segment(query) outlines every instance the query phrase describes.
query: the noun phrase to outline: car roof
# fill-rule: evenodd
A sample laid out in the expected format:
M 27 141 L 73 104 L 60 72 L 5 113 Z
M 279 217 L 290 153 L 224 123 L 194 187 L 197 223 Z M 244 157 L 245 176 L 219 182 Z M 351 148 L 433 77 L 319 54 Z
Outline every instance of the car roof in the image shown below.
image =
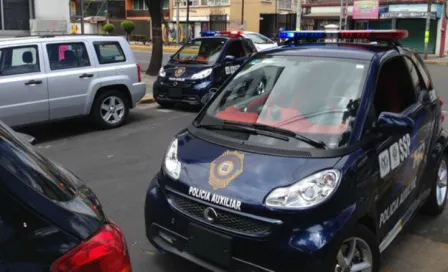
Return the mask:
M 263 50 L 261 54 L 280 55 L 308 56 L 321 57 L 328 57 L 348 59 L 371 60 L 376 54 L 382 55 L 392 51 L 397 51 L 394 47 L 370 44 L 352 44 L 330 43 L 318 43 L 316 44 L 286 45 L 274 48 Z
M 79 40 L 88 41 L 116 41 L 124 39 L 124 37 L 118 36 L 114 36 L 92 35 L 49 35 L 45 36 L 26 36 L 22 37 L 0 38 L 0 46 L 9 45 L 19 45 L 32 43 L 49 42 L 60 42 L 81 41 Z

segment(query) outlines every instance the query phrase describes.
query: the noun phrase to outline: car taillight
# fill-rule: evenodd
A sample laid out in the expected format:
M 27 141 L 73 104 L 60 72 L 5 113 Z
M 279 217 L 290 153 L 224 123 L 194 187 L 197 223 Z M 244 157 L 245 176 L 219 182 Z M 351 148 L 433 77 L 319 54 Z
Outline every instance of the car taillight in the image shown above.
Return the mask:
M 51 267 L 51 272 L 95 272 L 131 272 L 132 269 L 125 239 L 118 226 L 110 223 L 103 225 L 96 234 L 88 240 L 83 242 L 79 245 L 58 259 Z
M 137 65 L 137 69 L 138 77 L 138 82 L 141 82 L 142 81 L 141 74 L 141 67 L 138 63 Z
M 443 102 L 440 98 L 439 100 L 439 105 L 442 107 L 444 103 Z

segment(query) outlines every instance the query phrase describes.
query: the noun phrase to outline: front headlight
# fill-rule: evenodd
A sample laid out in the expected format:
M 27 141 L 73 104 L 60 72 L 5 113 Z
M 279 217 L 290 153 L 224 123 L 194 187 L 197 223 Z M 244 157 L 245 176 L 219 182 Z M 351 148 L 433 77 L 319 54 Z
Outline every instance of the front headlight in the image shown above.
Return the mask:
M 159 76 L 161 77 L 165 77 L 166 75 L 166 73 L 163 67 L 162 66 L 159 72 Z
M 341 178 L 341 174 L 339 170 L 333 169 L 331 170 L 326 170 L 319 172 L 299 181 L 291 186 L 287 187 L 278 188 L 272 191 L 267 197 L 265 203 L 268 207 L 288 209 L 306 209 L 318 205 L 330 197 L 338 187 Z
M 210 69 L 206 69 L 200 72 L 193 75 L 192 75 L 191 79 L 202 79 L 208 77 L 212 72 L 212 68 L 208 68 Z
M 178 148 L 178 141 L 176 137 L 171 143 L 166 154 L 164 162 L 164 167 L 165 171 L 171 178 L 175 179 L 175 180 L 179 178 L 181 170 L 181 164 L 178 160 L 177 156 Z

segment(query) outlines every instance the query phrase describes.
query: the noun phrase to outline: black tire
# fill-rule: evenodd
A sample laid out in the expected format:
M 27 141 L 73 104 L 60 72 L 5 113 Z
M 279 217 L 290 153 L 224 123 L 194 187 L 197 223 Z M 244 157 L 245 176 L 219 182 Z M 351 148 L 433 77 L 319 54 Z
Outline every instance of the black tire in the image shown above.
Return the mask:
M 431 192 L 429 196 L 426 200 L 420 211 L 424 214 L 432 216 L 437 216 L 441 214 L 444 210 L 447 200 L 447 196 L 448 190 L 445 190 L 444 200 L 443 201 L 439 203 L 437 199 L 437 193 L 438 181 L 439 177 L 438 173 L 441 165 L 444 163 L 445 167 L 448 165 L 448 161 L 446 156 L 444 155 L 439 162 L 437 166 L 435 176 L 432 178 L 433 182 L 431 189 Z
M 344 245 L 344 242 L 351 238 L 358 238 L 358 245 L 354 248 L 361 248 L 360 246 L 365 244 L 369 247 L 371 254 L 372 268 L 371 272 L 378 272 L 380 268 L 380 253 L 378 244 L 377 244 L 375 235 L 366 227 L 362 224 L 358 224 L 350 235 L 340 244 L 341 251 Z M 336 271 L 337 260 L 337 256 L 338 252 L 337 250 L 334 255 L 328 257 L 328 260 L 325 260 L 325 263 L 332 264 L 326 271 L 332 272 Z M 345 272 L 343 268 L 341 268 L 341 272 Z M 359 242 L 360 239 L 364 242 Z M 356 260 L 357 256 L 353 258 Z M 362 256 L 362 253 L 358 257 Z
M 111 129 L 119 127 L 123 125 L 127 120 L 129 113 L 129 106 L 130 102 L 123 92 L 115 90 L 107 90 L 97 96 L 94 102 L 91 112 L 91 116 L 93 120 L 100 128 L 105 129 Z M 112 98 L 119 99 L 118 101 L 122 102 L 123 106 L 123 115 L 118 122 L 107 122 L 103 117 L 105 110 L 102 109 L 102 104 Z M 122 111 L 117 111 L 119 117 L 121 112 Z M 113 116 L 109 118 L 114 118 Z
M 173 108 L 175 105 L 175 103 L 166 101 L 160 101 L 156 100 L 156 102 L 160 107 L 165 108 Z

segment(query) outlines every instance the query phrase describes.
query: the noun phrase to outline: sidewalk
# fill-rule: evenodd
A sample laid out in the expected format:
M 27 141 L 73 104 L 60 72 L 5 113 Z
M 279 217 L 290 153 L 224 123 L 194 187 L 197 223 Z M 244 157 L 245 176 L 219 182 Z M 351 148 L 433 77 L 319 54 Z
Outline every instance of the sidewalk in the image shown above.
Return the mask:
M 442 57 L 442 58 L 435 55 L 428 55 L 428 56 L 427 60 L 424 60 L 424 63 L 429 64 L 435 65 L 439 65 L 448 66 L 448 56 Z
M 132 50 L 141 51 L 152 51 L 152 45 L 134 44 L 132 44 L 130 45 Z M 166 53 L 175 53 L 181 47 L 179 46 L 171 46 L 164 45 L 163 48 L 163 52 Z

